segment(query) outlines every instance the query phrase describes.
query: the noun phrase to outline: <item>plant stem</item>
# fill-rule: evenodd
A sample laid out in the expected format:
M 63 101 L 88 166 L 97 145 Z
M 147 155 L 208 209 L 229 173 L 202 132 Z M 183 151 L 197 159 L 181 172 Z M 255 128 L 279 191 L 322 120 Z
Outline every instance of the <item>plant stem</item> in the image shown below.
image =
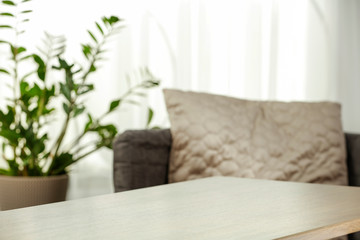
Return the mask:
M 141 87 L 143 85 L 140 83 L 131 88 L 120 97 L 119 99 L 123 100 L 134 92 L 136 89 Z M 105 117 L 110 113 L 112 112 L 110 111 L 108 111 L 106 112 L 98 118 L 98 121 L 102 120 Z
M 54 153 L 54 156 L 56 156 L 58 152 L 64 137 L 67 131 L 68 126 L 70 119 L 70 114 L 68 114 L 64 124 L 63 128 L 59 137 L 56 144 L 56 149 Z
M 97 55 L 100 53 L 101 46 L 102 47 L 105 43 L 106 38 L 110 35 L 106 34 L 108 35 L 105 35 L 102 41 L 97 45 L 95 53 L 92 55 L 92 59 L 89 66 L 87 71 L 85 73 L 82 79 L 83 83 L 85 82 L 88 76 L 92 71 L 92 68 L 95 64 Z
M 107 38 L 110 36 L 113 29 L 112 27 L 109 31 L 110 32 L 106 34 L 102 40 L 97 46 L 94 54 L 92 54 L 91 60 L 87 71 L 85 73 L 82 78 L 82 80 L 83 84 L 86 80 L 88 76 L 92 71 L 92 68 L 95 64 L 97 59 L 96 58 L 99 53 L 100 55 L 100 51 L 102 47 L 105 43 Z M 67 151 L 71 151 L 72 148 L 77 145 L 80 140 L 85 136 L 88 131 L 85 131 L 77 137 L 72 143 L 70 146 L 70 149 Z M 103 114 L 97 121 L 98 122 L 110 112 L 107 112 Z M 129 91 L 121 98 L 123 98 L 130 94 Z M 74 102 L 76 102 L 78 97 L 79 96 L 75 96 Z
M 103 145 L 100 145 L 96 147 L 90 151 L 84 154 L 79 157 L 78 157 L 73 161 L 76 162 L 85 157 L 89 155 L 103 147 Z
M 52 158 L 52 161 L 49 168 L 47 172 L 47 176 L 48 175 L 50 174 L 55 163 L 54 162 L 60 149 L 60 147 L 65 136 L 68 128 L 69 122 L 71 119 L 71 113 L 74 106 L 76 106 L 76 105 L 79 95 L 75 95 L 74 99 L 72 99 L 72 100 L 69 107 L 70 108 L 69 113 L 68 113 L 62 130 L 53 148 L 53 152 L 50 157 Z M 104 36 L 101 42 L 96 45 L 96 47 L 95 51 L 92 55 L 91 57 L 90 64 L 87 71 L 84 74 L 82 78 L 82 83 L 86 83 L 85 82 L 90 73 L 94 71 L 93 69 L 97 60 L 97 56 L 101 53 L 101 49 L 104 44 L 105 44 L 106 40 L 110 35 L 113 28 L 111 28 L 108 33 Z M 82 158 L 96 151 L 100 148 L 102 147 L 102 145 L 97 147 L 89 152 L 81 156 L 75 160 L 73 161 L 77 161 Z M 75 141 L 74 144 L 72 144 L 69 151 L 78 143 L 87 132 L 83 132 Z
M 81 134 L 75 139 L 72 142 L 68 151 L 71 151 L 73 147 L 75 147 L 78 143 L 86 134 L 87 133 L 93 129 L 91 126 L 87 131 L 85 131 Z M 120 97 L 120 99 L 124 99 L 133 93 L 136 89 L 141 87 L 141 83 L 140 83 L 131 88 L 125 93 Z M 107 111 L 98 118 L 95 122 L 98 123 L 105 117 L 110 113 L 112 112 L 108 111 Z
M 49 175 L 52 170 L 53 165 L 54 167 L 56 157 L 60 148 L 62 142 L 65 135 L 67 131 L 68 126 L 70 119 L 70 113 L 68 113 L 63 128 L 54 146 L 55 150 L 53 150 L 53 154 L 50 154 L 50 156 L 52 159 L 52 160 L 46 175 Z
M 92 142 L 85 144 L 84 145 L 79 147 L 75 150 L 74 151 L 75 153 L 79 153 L 83 150 L 88 147 L 96 144 L 97 142 L 98 141 L 93 141 L 95 142 Z

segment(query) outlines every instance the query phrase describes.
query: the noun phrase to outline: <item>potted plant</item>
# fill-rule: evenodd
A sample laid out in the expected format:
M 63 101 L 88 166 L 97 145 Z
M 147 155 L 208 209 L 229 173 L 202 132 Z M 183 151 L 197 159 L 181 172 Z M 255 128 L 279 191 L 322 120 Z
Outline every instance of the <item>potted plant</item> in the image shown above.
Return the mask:
M 114 16 L 101 18 L 101 21 L 95 22 L 96 31 L 88 31 L 90 43 L 81 45 L 86 65 L 70 62 L 63 57 L 65 49 L 65 38 L 45 33 L 44 46 L 40 48 L 38 53 L 30 53 L 19 41 L 23 33 L 22 24 L 26 24 L 30 10 L 20 11 L 30 0 L 7 1 L 3 0 L 0 4 L 0 17 L 6 24 L 0 23 L 0 31 L 6 32 L 2 37 L 11 35 L 16 40 L 0 39 L 0 47 L 8 49 L 10 58 L 5 64 L 0 64 L 0 81 L 12 79 L 8 84 L 12 94 L 0 108 L 0 139 L 2 153 L 1 158 L 6 161 L 8 168 L 0 168 L 0 210 L 22 207 L 57 201 L 65 200 L 68 177 L 67 173 L 70 166 L 92 153 L 104 147 L 111 149 L 113 140 L 118 132 L 114 124 L 103 124 L 103 119 L 116 110 L 131 97 L 145 94 L 141 90 L 158 86 L 158 82 L 147 69 L 142 71 L 142 80 L 128 89 L 124 95 L 110 103 L 109 107 L 103 114 L 98 117 L 89 112 L 84 101 L 86 96 L 94 91 L 94 86 L 89 79 L 90 75 L 97 71 L 98 62 L 102 60 L 105 45 L 108 39 L 122 28 L 122 20 Z M 86 118 L 81 134 L 75 137 L 70 144 L 64 144 L 64 139 L 69 130 L 69 124 L 79 118 Z M 63 124 L 58 128 L 54 129 L 49 126 L 55 115 L 59 117 L 59 113 L 63 114 Z M 54 71 L 61 74 L 62 79 L 52 78 L 49 73 Z M 30 64 L 35 68 L 24 74 L 23 67 Z M 49 132 L 59 130 L 55 139 L 51 139 Z M 92 135 L 92 142 L 86 142 L 87 135 Z M 153 111 L 149 110 L 149 122 Z M 2 88 L 5 82 L 0 82 Z

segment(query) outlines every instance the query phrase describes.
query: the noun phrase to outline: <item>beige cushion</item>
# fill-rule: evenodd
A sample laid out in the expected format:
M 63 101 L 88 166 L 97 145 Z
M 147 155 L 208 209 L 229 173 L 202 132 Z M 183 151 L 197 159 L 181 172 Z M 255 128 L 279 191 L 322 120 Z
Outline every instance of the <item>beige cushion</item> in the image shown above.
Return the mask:
M 290 102 L 250 101 L 215 95 L 174 90 L 164 90 L 165 99 L 170 119 L 173 142 L 170 159 L 169 174 L 169 182 L 176 182 L 218 175 L 279 180 L 347 185 L 347 172 L 345 160 L 345 141 L 341 123 L 341 108 L 339 104 L 328 102 Z

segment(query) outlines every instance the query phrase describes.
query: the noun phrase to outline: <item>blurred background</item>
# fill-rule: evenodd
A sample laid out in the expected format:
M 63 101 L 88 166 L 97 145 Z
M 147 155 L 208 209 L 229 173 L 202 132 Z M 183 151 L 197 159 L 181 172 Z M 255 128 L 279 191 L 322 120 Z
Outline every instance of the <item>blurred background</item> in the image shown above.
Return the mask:
M 66 35 L 67 43 L 66 58 L 80 62 L 83 60 L 80 44 L 88 41 L 87 29 L 95 29 L 94 22 L 105 16 L 115 15 L 123 19 L 126 27 L 108 45 L 107 59 L 96 74 L 91 77 L 95 85 L 96 92 L 86 101 L 92 112 L 101 114 L 107 108 L 110 101 L 126 91 L 125 75 L 136 76 L 138 68 L 147 66 L 153 74 L 161 80 L 161 88 L 151 90 L 144 102 L 148 103 L 155 111 L 154 125 L 165 127 L 169 126 L 161 89 L 170 88 L 206 92 L 256 100 L 301 101 L 334 101 L 342 104 L 343 129 L 348 132 L 360 132 L 360 1 L 356 0 L 148 0 L 102 0 L 101 2 L 93 0 L 35 0 L 30 3 L 33 10 L 27 29 L 21 40 L 28 49 L 36 49 L 44 32 Z M 68 200 L 113 192 L 112 179 L 112 150 L 103 150 L 92 155 L 72 168 Z M 121 131 L 132 128 L 144 128 L 146 124 L 146 109 L 129 106 L 115 114 L 108 120 L 116 123 Z M 0 79 L 0 97 L 6 96 L 7 91 Z M 4 52 L 0 48 L 0 61 L 4 60 Z M 76 123 L 72 128 L 76 130 Z

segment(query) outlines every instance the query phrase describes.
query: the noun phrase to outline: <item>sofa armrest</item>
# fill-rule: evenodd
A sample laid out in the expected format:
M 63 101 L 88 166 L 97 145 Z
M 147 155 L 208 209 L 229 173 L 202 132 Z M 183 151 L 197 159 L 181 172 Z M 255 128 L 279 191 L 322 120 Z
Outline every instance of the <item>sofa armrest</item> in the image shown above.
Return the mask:
M 360 186 L 360 134 L 349 133 L 345 133 L 346 144 L 347 156 L 348 179 L 348 182 L 350 186 Z M 348 238 L 349 239 L 360 239 L 360 232 L 355 232 L 357 233 L 350 234 Z
M 126 131 L 117 137 L 113 143 L 114 159 L 114 182 L 115 192 L 159 185 L 167 183 L 168 167 L 168 163 L 171 145 L 171 134 L 169 129 L 162 129 L 160 130 L 130 130 Z
M 360 134 L 349 133 L 345 133 L 346 142 L 347 154 L 347 161 L 348 173 L 349 185 L 352 186 L 360 186 Z

